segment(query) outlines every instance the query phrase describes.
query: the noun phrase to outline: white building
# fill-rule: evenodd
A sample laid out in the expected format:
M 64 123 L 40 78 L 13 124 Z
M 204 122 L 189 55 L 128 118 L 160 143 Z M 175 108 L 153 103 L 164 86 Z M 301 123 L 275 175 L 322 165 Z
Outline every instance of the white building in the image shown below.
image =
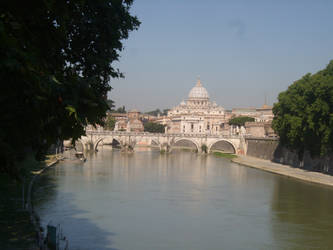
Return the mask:
M 210 101 L 208 92 L 201 84 L 200 80 L 198 80 L 195 86 L 190 90 L 187 101 L 182 101 L 179 105 L 175 107 L 168 112 L 167 120 L 166 133 L 203 134 L 229 134 L 229 126 L 226 119 L 225 115 L 225 111 L 223 107 L 218 106 L 215 102 Z

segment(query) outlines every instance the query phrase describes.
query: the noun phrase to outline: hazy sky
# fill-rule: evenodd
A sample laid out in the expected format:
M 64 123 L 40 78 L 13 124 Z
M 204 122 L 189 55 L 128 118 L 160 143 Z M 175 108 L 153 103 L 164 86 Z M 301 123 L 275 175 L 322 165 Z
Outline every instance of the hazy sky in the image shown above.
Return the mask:
M 313 73 L 324 68 L 333 57 L 333 0 L 246 0 L 242 1 L 236 0 L 225 1 L 221 0 L 135 0 L 131 13 L 137 16 L 142 23 L 138 31 L 131 32 L 129 39 L 124 42 L 126 48 L 121 54 L 120 62 L 113 65 L 125 73 L 125 79 L 111 80 L 113 89 L 109 95 L 116 103 L 117 107 L 123 105 L 128 109 L 136 108 L 141 111 L 148 111 L 157 108 L 170 108 L 179 104 L 182 100 L 187 98 L 188 93 L 195 84 L 198 74 L 213 101 L 226 108 L 256 106 L 262 106 L 267 95 L 268 105 L 276 102 L 278 93 L 284 90 L 294 81 L 309 72 Z

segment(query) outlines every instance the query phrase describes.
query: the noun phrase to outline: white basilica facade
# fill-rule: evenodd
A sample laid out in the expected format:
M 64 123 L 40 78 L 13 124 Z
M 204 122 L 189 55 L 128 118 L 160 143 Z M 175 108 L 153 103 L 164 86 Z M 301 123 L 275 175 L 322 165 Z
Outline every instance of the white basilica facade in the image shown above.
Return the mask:
M 182 101 L 180 104 L 169 111 L 167 116 L 166 123 L 166 133 L 171 134 L 183 133 L 184 134 L 229 134 L 229 126 L 227 122 L 224 108 L 219 106 L 215 102 L 211 102 L 207 91 L 201 84 L 200 80 L 198 80 L 195 86 L 190 90 L 187 101 Z

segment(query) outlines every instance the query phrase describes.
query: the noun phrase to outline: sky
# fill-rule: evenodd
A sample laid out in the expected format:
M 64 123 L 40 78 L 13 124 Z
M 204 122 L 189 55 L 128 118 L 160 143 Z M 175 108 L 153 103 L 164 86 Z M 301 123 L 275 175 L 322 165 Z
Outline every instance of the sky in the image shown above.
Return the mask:
M 261 107 L 266 101 L 270 105 L 276 102 L 279 93 L 307 73 L 314 73 L 324 68 L 333 58 L 333 0 L 325 0 L 204 0 L 135 0 L 131 9 L 132 15 L 136 15 L 141 22 L 139 29 L 130 33 L 129 38 L 123 42 L 125 48 L 120 54 L 120 60 L 112 65 L 125 74 L 125 79 L 112 79 L 110 83 L 113 89 L 108 97 L 115 101 L 116 107 L 124 105 L 127 110 L 134 109 L 144 112 L 156 109 L 172 108 L 187 98 L 189 91 L 196 83 L 198 76 L 210 95 L 210 99 L 226 109 L 241 107 Z

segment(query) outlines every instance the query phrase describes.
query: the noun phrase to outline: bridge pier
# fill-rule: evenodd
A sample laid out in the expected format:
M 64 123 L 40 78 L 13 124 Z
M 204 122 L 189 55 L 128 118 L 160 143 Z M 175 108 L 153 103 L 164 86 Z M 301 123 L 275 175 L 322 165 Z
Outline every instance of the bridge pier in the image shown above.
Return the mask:
M 89 142 L 87 143 L 85 148 L 89 151 L 96 151 L 94 150 L 95 146 L 94 148 L 94 143 L 93 142 Z
M 163 153 L 170 153 L 171 149 L 170 145 L 168 143 L 164 143 L 160 145 L 160 152 Z
M 202 143 L 200 146 L 200 153 L 203 154 L 208 154 L 208 148 L 206 144 Z
M 121 146 L 121 152 L 132 153 L 134 152 L 134 148 L 129 144 L 125 144 Z

